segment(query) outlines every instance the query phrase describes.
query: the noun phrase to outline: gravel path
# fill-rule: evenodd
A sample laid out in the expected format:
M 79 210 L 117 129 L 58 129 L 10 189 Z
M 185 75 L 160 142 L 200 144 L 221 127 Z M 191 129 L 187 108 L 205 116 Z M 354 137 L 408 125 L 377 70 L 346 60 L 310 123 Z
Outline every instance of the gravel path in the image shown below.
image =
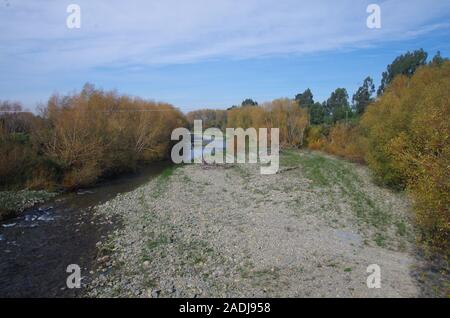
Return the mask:
M 416 261 L 413 256 L 412 231 L 408 217 L 410 206 L 404 196 L 374 185 L 366 168 L 319 154 L 291 152 L 283 155 L 281 171 L 275 175 L 260 175 L 258 165 L 211 166 L 195 165 L 180 166 L 132 192 L 122 195 L 96 208 L 97 212 L 106 218 L 121 217 L 122 225 L 105 242 L 99 242 L 99 265 L 97 277 L 90 285 L 89 296 L 100 297 L 352 297 L 416 297 L 421 292 L 410 272 Z M 371 264 L 378 264 L 381 269 L 381 289 L 368 289 L 366 268 Z

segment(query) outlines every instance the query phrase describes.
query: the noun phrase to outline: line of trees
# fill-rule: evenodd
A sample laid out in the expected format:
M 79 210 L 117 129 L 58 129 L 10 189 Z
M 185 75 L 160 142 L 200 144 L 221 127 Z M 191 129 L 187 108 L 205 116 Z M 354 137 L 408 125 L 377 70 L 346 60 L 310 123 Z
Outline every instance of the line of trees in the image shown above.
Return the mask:
M 212 128 L 210 127 L 218 128 L 223 130 L 226 126 L 227 116 L 227 111 L 218 109 L 201 109 L 189 112 L 185 115 L 189 124 L 189 129 L 193 129 L 194 120 L 203 120 L 203 129 Z
M 360 138 L 366 141 L 365 159 L 379 181 L 394 187 L 406 188 L 413 196 L 415 205 L 417 222 L 420 226 L 422 238 L 436 245 L 448 248 L 450 243 L 450 97 L 450 62 L 448 61 L 439 66 L 428 66 L 419 68 L 413 76 L 402 75 L 395 77 L 378 100 L 369 105 L 360 122 L 362 134 Z
M 448 250 L 450 242 L 450 139 L 450 61 L 438 54 L 427 64 L 427 53 L 421 49 L 398 56 L 383 74 L 377 97 L 373 97 L 374 89 L 373 81 L 368 76 L 353 97 L 353 120 L 342 120 L 342 112 L 332 120 L 314 124 L 308 128 L 307 143 L 309 148 L 325 151 L 355 161 L 367 163 L 379 183 L 398 189 L 405 189 L 413 196 L 415 209 L 415 218 L 421 233 L 421 238 L 435 246 Z M 340 104 L 348 107 L 343 97 Z
M 308 117 L 307 110 L 299 107 L 298 103 L 294 100 L 286 99 L 278 99 L 265 103 L 260 106 L 252 105 L 230 109 L 227 114 L 227 127 L 235 128 L 239 127 L 245 129 L 250 127 L 259 128 L 279 128 L 280 147 L 292 146 L 299 147 L 304 146 L 305 134 L 308 124 Z
M 280 147 L 299 147 L 306 146 L 310 149 L 323 151 L 355 161 L 368 164 L 374 173 L 376 181 L 384 185 L 398 189 L 405 189 L 412 194 L 415 203 L 416 219 L 423 239 L 436 246 L 448 248 L 450 243 L 450 168 L 450 123 L 449 119 L 450 105 L 450 61 L 442 57 L 439 52 L 427 63 L 428 54 L 421 49 L 398 56 L 382 74 L 381 83 L 376 94 L 373 79 L 368 76 L 353 95 L 350 103 L 348 94 L 345 88 L 337 88 L 324 103 L 316 102 L 310 88 L 296 95 L 294 99 L 280 99 L 260 105 L 252 99 L 245 99 L 240 106 L 229 107 L 226 116 L 226 126 L 231 127 L 256 127 L 280 127 Z
M 178 110 L 169 104 L 153 102 L 118 94 L 116 91 L 104 92 L 87 83 L 79 94 L 65 96 L 53 95 L 38 116 L 24 112 L 19 104 L 3 102 L 0 110 L 3 114 L 0 118 L 0 147 L 2 154 L 0 165 L 0 184 L 2 188 L 26 187 L 31 188 L 56 188 L 61 187 L 70 189 L 92 184 L 99 177 L 136 169 L 139 164 L 162 159 L 169 153 L 170 135 L 173 129 L 187 124 L 183 114 Z
M 367 163 L 380 183 L 400 189 L 407 189 L 414 197 L 417 223 L 422 231 L 422 238 L 437 246 L 448 246 L 450 241 L 450 169 L 450 121 L 450 61 L 438 53 L 427 63 L 428 54 L 421 49 L 398 57 L 387 67 L 375 97 L 375 86 L 371 77 L 366 77 L 352 97 L 352 104 L 345 88 L 337 88 L 323 104 L 315 101 L 310 88 L 291 99 L 286 98 L 260 104 L 252 99 L 246 99 L 238 106 L 233 106 L 226 110 L 202 109 L 185 115 L 169 104 L 152 102 L 119 94 L 115 91 L 105 92 L 87 84 L 80 93 L 66 96 L 53 95 L 38 116 L 22 111 L 20 104 L 4 102 L 0 104 L 0 151 L 0 187 L 58 188 L 75 188 L 93 183 L 98 177 L 134 169 L 140 164 L 162 159 L 169 153 L 171 132 L 174 128 L 191 126 L 194 119 L 202 119 L 205 127 L 280 128 L 280 147 L 304 147 L 324 151 L 356 161 Z
M 314 101 L 313 94 L 309 88 L 295 96 L 295 100 L 299 103 L 300 107 L 307 108 L 310 116 L 311 124 L 316 125 L 323 124 L 332 125 L 344 120 L 351 122 L 352 118 L 361 116 L 364 112 L 368 105 L 374 101 L 376 97 L 381 97 L 387 86 L 399 75 L 411 77 L 419 67 L 427 65 L 427 60 L 428 54 L 422 49 L 406 53 L 397 57 L 392 63 L 387 66 L 387 70 L 383 72 L 381 83 L 377 91 L 377 95 L 375 97 L 375 85 L 372 78 L 368 76 L 363 80 L 363 84 L 359 87 L 352 97 L 351 104 L 349 100 L 349 94 L 345 88 L 337 88 L 326 101 L 320 103 Z M 448 59 L 444 59 L 439 51 L 428 64 L 431 65 L 441 65 Z

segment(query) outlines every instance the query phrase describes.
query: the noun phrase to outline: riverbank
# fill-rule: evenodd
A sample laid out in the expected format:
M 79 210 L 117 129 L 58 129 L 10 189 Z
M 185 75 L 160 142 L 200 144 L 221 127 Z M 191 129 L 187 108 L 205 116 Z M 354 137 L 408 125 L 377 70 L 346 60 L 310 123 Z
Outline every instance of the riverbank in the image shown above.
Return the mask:
M 26 209 L 33 207 L 34 205 L 42 203 L 56 196 L 58 193 L 52 193 L 45 191 L 40 191 L 23 190 L 19 191 L 0 191 L 0 222 L 10 218 L 16 217 Z
M 119 193 L 129 192 L 147 183 L 161 173 L 166 167 L 171 166 L 170 162 L 159 162 L 142 168 L 137 172 L 102 180 L 95 185 L 87 189 L 80 189 L 76 192 L 63 193 L 31 208 L 27 208 L 17 216 L 0 223 L 0 297 L 81 297 L 86 295 L 86 286 L 90 283 L 98 254 L 96 245 L 98 241 L 106 240 L 112 231 L 120 225 L 120 220 L 106 219 L 94 213 L 95 207 L 111 200 Z M 67 274 L 66 269 L 69 264 L 76 264 L 80 266 L 82 275 L 82 289 L 68 289 L 66 284 Z
M 414 242 L 414 231 L 409 218 L 411 214 L 410 203 L 404 195 L 373 185 L 367 168 L 315 153 L 289 151 L 282 154 L 280 174 L 272 175 L 260 175 L 258 165 L 185 165 L 169 170 L 151 182 L 97 207 L 95 212 L 106 218 L 119 218 L 122 224 L 109 239 L 98 243 L 99 259 L 97 274 L 91 285 L 89 295 L 96 297 L 412 297 L 423 295 L 424 290 L 417 278 L 419 269 L 424 265 L 416 256 Z M 381 269 L 382 289 L 369 289 L 366 284 L 367 266 L 377 263 Z

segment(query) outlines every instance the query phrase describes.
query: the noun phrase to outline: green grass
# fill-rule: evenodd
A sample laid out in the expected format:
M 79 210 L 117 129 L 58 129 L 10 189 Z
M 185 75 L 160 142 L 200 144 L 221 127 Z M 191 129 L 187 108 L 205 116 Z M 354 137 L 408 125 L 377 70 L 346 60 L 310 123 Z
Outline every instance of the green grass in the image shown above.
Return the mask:
M 162 171 L 159 177 L 159 178 L 161 181 L 165 181 L 168 180 L 169 177 L 173 175 L 174 172 L 177 167 L 178 166 L 170 166 Z
M 330 187 L 332 184 L 332 175 L 336 168 L 343 169 L 331 160 L 322 156 L 303 153 L 293 150 L 288 150 L 283 152 L 280 158 L 280 162 L 281 166 L 285 167 L 300 166 L 305 177 L 311 180 L 315 186 L 326 187 Z
M 407 234 L 407 229 L 406 224 L 402 221 L 397 221 L 395 224 L 397 228 L 397 234 L 401 236 L 406 236 Z
M 164 233 L 154 234 L 156 233 L 152 233 L 148 234 L 149 238 L 146 240 L 145 246 L 142 252 L 142 261 L 152 261 L 156 252 L 161 250 L 161 248 L 165 245 L 170 243 L 170 238 Z
M 386 229 L 388 225 L 392 224 L 392 216 L 386 211 L 380 208 L 364 191 L 364 185 L 360 177 L 354 170 L 351 164 L 344 161 L 326 157 L 319 154 L 309 153 L 303 153 L 293 150 L 288 150 L 281 153 L 280 164 L 285 167 L 300 166 L 302 175 L 312 181 L 312 186 L 324 189 L 331 193 L 334 187 L 339 189 L 346 198 L 359 220 L 375 228 L 377 233 L 375 237 L 375 242 L 380 246 L 385 246 L 386 237 L 382 234 Z M 406 232 L 406 228 L 405 224 L 401 222 L 396 222 L 397 234 L 403 236 Z
M 148 240 L 146 244 L 146 248 L 149 250 L 152 250 L 156 248 L 161 245 L 169 243 L 169 239 L 168 237 L 164 235 L 161 235 L 153 239 Z
M 170 178 L 171 177 L 178 166 L 174 165 L 167 168 L 163 170 L 156 180 L 156 186 L 154 192 L 152 193 L 152 197 L 157 198 L 166 190 L 168 182 Z
M 240 275 L 242 279 L 250 281 L 253 287 L 263 287 L 272 290 L 273 288 L 273 283 L 277 281 L 281 274 L 281 270 L 277 267 L 260 269 L 255 271 L 255 264 L 250 260 L 245 260 L 242 264 L 239 269 Z M 303 270 L 302 268 L 299 268 L 299 272 Z
M 374 239 L 377 245 L 381 247 L 385 247 L 386 245 L 386 238 L 387 240 L 386 236 L 381 233 L 378 233 L 376 234 Z

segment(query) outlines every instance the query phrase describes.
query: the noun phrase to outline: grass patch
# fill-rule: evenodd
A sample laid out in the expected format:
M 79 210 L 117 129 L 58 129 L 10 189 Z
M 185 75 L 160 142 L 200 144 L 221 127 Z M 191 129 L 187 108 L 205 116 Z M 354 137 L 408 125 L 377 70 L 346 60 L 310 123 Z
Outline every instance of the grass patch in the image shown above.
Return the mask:
M 154 257 L 155 253 L 160 247 L 169 243 L 170 243 L 170 239 L 167 235 L 163 233 L 156 235 L 152 233 L 150 238 L 146 241 L 145 246 L 143 250 L 142 257 L 142 261 L 152 261 Z
M 197 240 L 187 243 L 183 244 L 180 246 L 184 251 L 185 260 L 187 264 L 194 265 L 204 263 L 208 260 L 208 256 L 214 256 L 215 254 L 214 250 L 210 246 L 207 242 Z
M 156 180 L 156 186 L 154 191 L 152 194 L 153 197 L 156 198 L 158 197 L 166 190 L 168 182 L 170 178 L 174 173 L 178 166 L 174 165 L 167 168 L 163 170 Z
M 359 175 L 355 172 L 350 164 L 341 160 L 337 160 L 323 156 L 319 154 L 307 153 L 300 153 L 294 150 L 287 150 L 282 153 L 280 160 L 282 166 L 300 166 L 303 174 L 307 178 L 312 181 L 312 186 L 317 187 L 324 188 L 332 193 L 333 188 L 338 188 L 346 198 L 359 220 L 375 228 L 378 233 L 375 240 L 379 246 L 384 246 L 386 238 L 382 234 L 386 229 L 388 225 L 392 224 L 392 216 L 387 212 L 383 210 L 363 191 L 364 185 Z M 406 234 L 406 225 L 401 222 L 396 222 L 397 234 L 403 236 Z
M 337 161 L 318 155 L 314 154 L 300 153 L 294 150 L 287 150 L 282 153 L 280 160 L 281 165 L 284 167 L 300 166 L 305 177 L 312 181 L 314 186 L 325 187 L 331 187 L 334 183 L 338 183 L 341 181 L 342 177 L 349 173 L 353 173 L 348 169 L 346 168 L 342 162 Z
M 169 239 L 168 237 L 164 235 L 160 235 L 154 239 L 148 240 L 146 244 L 147 251 L 148 250 L 153 250 L 161 245 L 163 245 L 169 243 Z
M 244 180 L 244 181 L 248 182 L 249 181 L 251 177 L 250 173 L 244 166 L 244 164 L 237 164 L 233 166 L 233 168 Z
M 174 172 L 177 167 L 177 166 L 173 165 L 175 166 L 171 166 L 163 170 L 160 175 L 159 178 L 161 181 L 166 181 L 172 176 Z
M 397 234 L 400 236 L 406 236 L 407 232 L 407 228 L 405 223 L 402 221 L 397 221 L 395 223 L 397 230 Z
M 376 233 L 375 238 L 374 240 L 377 245 L 381 247 L 385 247 L 386 245 L 386 236 L 384 236 L 384 235 L 380 233 Z

